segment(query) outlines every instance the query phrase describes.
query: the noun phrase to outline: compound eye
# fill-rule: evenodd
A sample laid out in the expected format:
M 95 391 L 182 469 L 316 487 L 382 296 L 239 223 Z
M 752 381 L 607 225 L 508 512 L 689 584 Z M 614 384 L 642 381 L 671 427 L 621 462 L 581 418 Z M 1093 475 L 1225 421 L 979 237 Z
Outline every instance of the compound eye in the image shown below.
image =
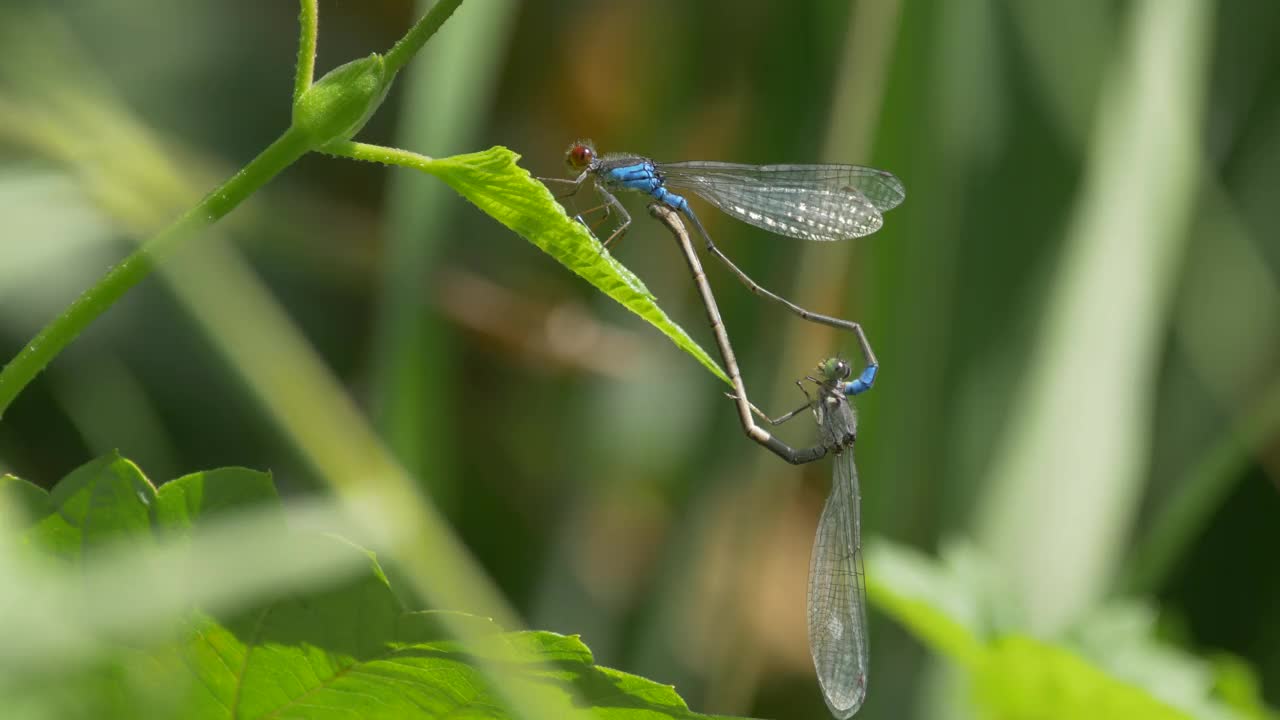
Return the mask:
M 566 155 L 566 162 L 572 169 L 581 170 L 589 166 L 594 159 L 595 153 L 593 148 L 589 145 L 585 143 L 576 143 L 569 148 Z
M 847 362 L 841 360 L 836 363 L 836 374 L 838 378 L 843 379 L 849 377 L 851 373 L 851 368 Z

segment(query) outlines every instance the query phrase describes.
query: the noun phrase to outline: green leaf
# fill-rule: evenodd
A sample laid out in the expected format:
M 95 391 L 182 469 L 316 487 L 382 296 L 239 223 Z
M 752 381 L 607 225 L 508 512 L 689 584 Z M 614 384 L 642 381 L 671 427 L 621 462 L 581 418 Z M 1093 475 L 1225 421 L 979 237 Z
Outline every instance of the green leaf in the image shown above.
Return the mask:
M 231 467 L 191 474 L 165 484 L 158 491 L 132 462 L 113 453 L 89 462 L 68 474 L 49 492 L 31 483 L 12 476 L 0 477 L 0 488 L 23 508 L 30 522 L 25 535 L 26 541 L 66 560 L 80 561 L 83 550 L 100 547 L 115 537 L 140 537 L 150 535 L 153 528 L 189 528 L 194 520 L 263 504 L 278 505 L 279 501 L 269 474 L 242 468 Z
M 1157 613 L 1144 603 L 1132 600 L 1124 601 L 1117 600 L 1092 609 L 1071 628 L 1065 639 L 1080 655 L 1111 676 L 1146 689 L 1161 700 L 1198 718 L 1240 718 L 1253 716 L 1235 709 L 1214 695 L 1216 676 L 1213 661 L 1196 656 L 1162 639 L 1158 633 Z
M 516 164 L 519 156 L 505 147 L 498 146 L 482 152 L 431 160 L 424 168 L 447 183 L 457 192 L 504 225 L 525 238 L 616 301 L 653 325 L 722 380 L 731 385 L 727 376 L 714 360 L 659 308 L 653 296 L 634 273 L 618 262 L 582 224 L 570 218 L 545 186 Z
M 999 570 L 968 545 L 947 545 L 940 561 L 881 539 L 867 545 L 867 587 L 869 600 L 905 627 L 929 648 L 959 664 L 969 675 L 974 702 L 990 716 L 1007 720 L 1048 720 L 1086 717 L 1097 720 L 1233 719 L 1263 717 L 1264 708 L 1247 689 L 1236 694 L 1251 711 L 1243 713 L 1210 696 L 1209 664 L 1185 651 L 1155 640 L 1154 616 L 1132 603 L 1097 610 L 1068 636 L 1053 642 L 1031 637 L 1022 626 Z
M 571 715 L 584 702 L 590 716 L 606 718 L 697 718 L 670 687 L 594 665 L 590 650 L 577 638 L 546 632 L 504 632 L 487 619 L 455 613 L 412 612 L 401 609 L 375 560 L 369 573 L 358 580 L 298 597 L 286 598 L 223 623 L 209 617 L 201 620 L 186 653 L 186 663 L 194 672 L 191 718 L 259 717 L 368 718 L 506 717 L 504 695 L 489 684 L 481 666 L 499 667 L 504 685 L 519 685 L 520 695 L 559 717 Z M 481 642 L 464 647 L 446 631 L 445 621 L 466 623 Z M 333 540 L 334 552 L 358 552 L 355 548 Z
M 488 619 L 459 613 L 410 611 L 399 601 L 374 554 L 338 537 L 309 532 L 305 539 L 326 556 L 354 555 L 352 566 L 365 568 L 353 578 L 331 579 L 321 587 L 281 592 L 231 611 L 193 610 L 172 632 L 119 633 L 98 639 L 100 646 L 80 664 L 6 667 L 0 675 L 0 706 L 18 716 L 73 718 L 175 717 L 216 720 L 236 718 L 514 718 L 506 708 L 514 701 L 547 717 L 591 717 L 615 719 L 698 718 L 671 687 L 597 665 L 580 638 L 539 631 L 506 632 Z M 155 490 L 133 464 L 113 453 L 74 470 L 50 492 L 7 475 L 0 486 L 32 512 L 31 545 L 86 566 L 98 559 L 93 551 L 123 536 L 181 543 L 203 523 L 246 509 L 279 504 L 269 475 L 241 468 L 225 468 L 184 476 Z M 205 568 L 196 557 L 192 573 Z
M 50 511 L 48 494 L 42 487 L 13 475 L 0 475 L 0 492 L 6 495 L 8 501 L 17 508 L 21 518 L 28 520 L 45 516 Z
M 966 576 L 952 572 L 944 565 L 910 548 L 881 540 L 868 545 L 866 563 L 873 571 L 867 574 L 866 584 L 869 600 L 905 627 L 930 648 L 963 666 L 973 668 L 979 663 L 983 652 L 984 610 L 982 601 L 975 585 Z M 961 554 L 958 549 L 953 556 Z
M 66 476 L 48 494 L 41 513 L 33 514 L 32 523 L 24 539 L 64 560 L 79 562 L 85 552 L 98 548 L 115 538 L 128 536 L 133 537 L 149 534 L 156 497 L 156 489 L 132 462 L 112 453 L 83 465 Z
M 275 505 L 279 502 L 270 474 L 244 468 L 228 467 L 183 476 L 163 485 L 158 492 L 157 516 L 160 523 L 167 527 L 189 527 L 197 519 L 207 519 L 225 512 L 266 504 Z
M 1266 707 L 1262 697 L 1261 682 L 1256 671 L 1242 659 L 1226 653 L 1220 653 L 1211 658 L 1215 676 L 1215 691 L 1222 701 L 1250 720 L 1280 720 L 1280 714 Z
M 1115 679 L 1068 650 L 1024 636 L 1009 636 L 992 643 L 973 676 L 974 698 L 978 705 L 989 710 L 992 716 L 1008 720 L 1050 720 L 1056 718 L 1089 718 L 1093 720 L 1190 720 L 1192 716 L 1157 700 L 1141 688 Z

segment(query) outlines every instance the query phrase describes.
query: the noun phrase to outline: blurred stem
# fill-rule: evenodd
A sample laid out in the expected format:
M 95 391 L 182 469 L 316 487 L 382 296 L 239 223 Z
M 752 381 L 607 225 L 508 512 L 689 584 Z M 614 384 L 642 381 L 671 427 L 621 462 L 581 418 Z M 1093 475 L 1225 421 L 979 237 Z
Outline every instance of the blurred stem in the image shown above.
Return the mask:
M 228 213 L 285 168 L 313 149 L 311 135 L 294 124 L 252 161 L 167 228 L 146 242 L 117 265 L 36 336 L 0 373 L 0 417 L 22 389 L 95 319 L 153 270 L 157 263 L 197 231 L 212 224 Z M 413 56 L 453 12 L 462 0 L 442 0 L 410 29 L 388 54 L 384 66 L 388 79 Z M 302 0 L 300 17 L 301 31 L 295 101 L 310 87 L 313 70 L 318 17 L 315 0 Z M 356 150 L 349 157 L 360 159 L 361 148 L 367 147 L 390 153 L 400 161 L 375 160 L 389 164 L 403 164 L 426 170 L 431 160 L 415 154 L 340 141 L 336 147 L 352 146 Z M 346 109 L 340 101 L 311 109 L 318 123 L 332 122 L 335 114 Z M 295 121 L 298 114 L 295 102 Z
M 1155 520 L 1147 537 L 1131 554 L 1127 563 L 1128 571 L 1119 581 L 1118 590 L 1123 594 L 1148 594 L 1156 591 L 1199 531 L 1205 526 L 1208 516 L 1221 506 L 1223 499 L 1249 459 L 1264 441 L 1280 428 L 1280 383 L 1275 383 L 1262 397 L 1247 415 L 1233 426 L 1190 471 L 1187 478 L 1178 485 L 1179 490 L 1165 505 Z
M 318 34 L 318 0 L 300 0 L 300 13 L 299 17 L 300 33 L 294 92 L 293 98 L 295 102 L 311 85 L 313 80 Z
M 1177 276 L 1187 244 L 1190 210 L 1201 192 L 1198 144 L 1204 121 L 1208 37 L 1212 36 L 1209 7 L 1194 0 L 1133 2 L 1121 34 L 1122 48 L 1110 67 L 1096 109 L 1080 195 L 1069 224 L 1060 268 L 1056 273 L 1030 363 L 1018 391 L 972 524 L 981 544 L 1007 570 L 1011 588 L 1026 606 L 1028 626 L 1038 632 L 1054 632 L 1073 620 L 1112 587 L 1119 566 L 1115 550 L 1133 530 L 1151 446 L 1154 389 Z
M 386 53 L 384 60 L 388 78 L 392 76 L 411 59 L 450 16 L 463 0 L 441 0 L 425 15 Z
M 403 466 L 411 472 L 446 515 L 456 509 L 459 493 L 452 413 L 457 388 L 447 379 L 455 376 L 454 334 L 438 308 L 424 301 L 423 278 L 439 278 L 442 253 L 455 236 L 448 231 L 458 204 L 451 188 L 420 172 L 394 172 L 388 177 L 383 228 L 383 250 L 378 265 L 378 289 L 370 351 L 369 408 L 375 428 Z M 394 145 L 435 156 L 448 155 L 475 142 L 484 124 L 484 111 L 492 103 L 509 28 L 520 6 L 513 0 L 492 0 L 459 9 L 449 21 L 451 30 L 432 40 L 397 80 L 402 86 Z M 432 296 L 445 299 L 458 283 L 437 282 Z M 423 15 L 433 2 L 417 0 Z M 461 298 L 447 298 L 456 307 Z
M 24 387 L 92 322 L 129 290 L 150 274 L 160 260 L 170 254 L 197 231 L 211 225 L 224 216 L 291 164 L 311 149 L 305 134 L 290 128 L 252 161 L 167 228 L 154 236 L 114 267 L 36 335 L 23 351 L 0 371 L 0 417 Z

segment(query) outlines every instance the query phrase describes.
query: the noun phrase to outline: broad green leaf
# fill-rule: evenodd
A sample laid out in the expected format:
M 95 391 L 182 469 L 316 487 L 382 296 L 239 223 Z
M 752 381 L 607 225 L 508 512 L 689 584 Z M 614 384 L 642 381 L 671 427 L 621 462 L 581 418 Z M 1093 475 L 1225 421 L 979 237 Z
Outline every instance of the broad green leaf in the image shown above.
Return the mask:
M 133 463 L 113 453 L 89 462 L 68 474 L 49 493 L 35 485 L 11 476 L 0 479 L 2 486 L 27 514 L 30 524 L 26 537 L 28 541 L 65 559 L 78 559 L 82 549 L 104 545 L 105 541 L 118 536 L 144 537 L 157 527 L 187 528 L 198 517 L 207 517 L 255 505 L 279 503 L 270 474 L 232 467 L 191 474 L 164 484 L 158 491 Z
M 193 473 L 164 484 L 158 491 L 157 517 L 161 525 L 168 527 L 188 527 L 198 519 L 206 520 L 221 513 L 266 504 L 274 505 L 279 502 L 270 474 L 239 467 L 229 467 Z
M 269 717 L 347 718 L 507 718 L 504 697 L 491 686 L 481 667 L 499 668 L 503 684 L 519 686 L 520 694 L 560 717 L 570 715 L 584 703 L 594 718 L 697 718 L 670 687 L 594 665 L 590 651 L 578 638 L 545 632 L 504 632 L 487 619 L 450 613 L 449 620 L 467 622 L 482 641 L 464 647 L 444 630 L 443 613 L 406 611 L 400 606 L 374 560 L 370 572 L 358 580 L 298 597 L 285 598 L 223 623 L 208 617 L 198 622 L 185 658 L 195 675 L 189 707 L 193 718 Z M 332 540 L 335 552 L 359 552 L 353 548 Z
M 413 611 L 400 602 L 373 554 L 335 536 L 308 532 L 303 538 L 327 557 L 353 556 L 350 566 L 365 568 L 354 578 L 326 581 L 323 586 L 274 594 L 233 611 L 194 610 L 172 630 L 120 635 L 127 642 L 99 639 L 96 654 L 79 663 L 12 668 L 0 677 L 0 705 L 10 717 L 104 718 L 173 717 L 218 720 L 237 718 L 506 718 L 513 697 L 551 717 L 646 718 L 704 718 L 690 711 L 672 687 L 595 665 L 590 651 L 579 638 L 538 631 L 506 632 L 487 619 L 458 613 Z M 181 543 L 203 523 L 239 510 L 279 504 L 269 475 L 241 468 L 226 468 L 188 475 L 154 490 L 136 466 L 114 454 L 93 461 L 72 472 L 50 492 L 8 476 L 0 487 L 32 511 L 32 549 L 50 551 L 78 566 L 91 567 L 101 546 L 129 537 Z M 208 569 L 195 561 L 191 573 Z
M 1088 718 L 1092 720 L 1190 720 L 1192 716 L 1159 701 L 1139 687 L 1117 680 L 1068 650 L 1024 636 L 1008 636 L 990 644 L 982 663 L 973 674 L 974 698 L 977 704 L 1003 720 L 1049 720 L 1057 718 Z
M 545 186 L 516 164 L 519 156 L 505 147 L 497 146 L 486 151 L 432 160 L 426 168 L 482 210 L 535 245 L 622 305 L 653 325 L 723 381 L 731 383 L 716 362 L 658 307 L 652 294 L 634 274 L 614 258 L 582 224 L 570 218 Z
M 1065 640 L 1081 656 L 1109 675 L 1148 690 L 1153 696 L 1198 718 L 1242 718 L 1250 715 L 1233 708 L 1213 693 L 1217 678 L 1214 665 L 1210 660 L 1198 657 L 1162 639 L 1159 634 L 1157 613 L 1144 603 L 1129 600 L 1113 602 L 1093 609 L 1072 627 Z
M 1265 708 L 1246 690 L 1240 693 L 1249 712 L 1242 712 L 1211 696 L 1209 664 L 1185 651 L 1156 639 L 1154 615 L 1131 603 L 1097 611 L 1069 635 L 1054 642 L 1034 638 L 1021 628 L 1004 582 L 996 569 L 969 547 L 957 544 L 946 547 L 941 560 L 932 559 L 917 551 L 882 540 L 868 544 L 868 598 L 931 649 L 958 664 L 968 673 L 975 703 L 989 716 L 1009 720 L 1045 720 L 1074 718 L 1144 720 L 1182 719 L 1223 720 L 1264 717 Z
M 45 490 L 37 485 L 13 475 L 0 475 L 0 493 L 4 493 L 8 501 L 15 507 L 21 518 L 28 520 L 43 517 L 49 513 L 50 509 L 49 495 Z
M 27 541 L 48 551 L 65 560 L 79 561 L 86 550 L 91 550 L 116 537 L 145 535 L 150 531 L 156 496 L 156 489 L 132 462 L 112 453 L 87 463 L 64 477 L 48 494 L 48 499 L 42 515 L 31 517 L 32 523 L 26 534 Z
M 870 601 L 905 627 L 933 650 L 966 667 L 973 667 L 979 662 L 983 649 L 980 600 L 972 585 L 948 572 L 945 567 L 915 550 L 882 540 L 869 544 L 866 564 L 873 570 L 867 574 L 866 584 Z

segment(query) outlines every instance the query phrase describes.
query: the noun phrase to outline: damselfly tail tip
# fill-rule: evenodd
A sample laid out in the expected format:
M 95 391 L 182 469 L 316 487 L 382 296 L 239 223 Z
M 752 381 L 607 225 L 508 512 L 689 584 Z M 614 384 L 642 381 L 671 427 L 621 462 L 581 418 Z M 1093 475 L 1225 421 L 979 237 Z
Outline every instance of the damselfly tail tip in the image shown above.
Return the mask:
M 844 691 L 829 693 L 824 698 L 832 715 L 839 720 L 847 720 L 855 715 L 861 707 L 866 697 L 866 673 L 860 673 L 855 680 L 854 686 Z

